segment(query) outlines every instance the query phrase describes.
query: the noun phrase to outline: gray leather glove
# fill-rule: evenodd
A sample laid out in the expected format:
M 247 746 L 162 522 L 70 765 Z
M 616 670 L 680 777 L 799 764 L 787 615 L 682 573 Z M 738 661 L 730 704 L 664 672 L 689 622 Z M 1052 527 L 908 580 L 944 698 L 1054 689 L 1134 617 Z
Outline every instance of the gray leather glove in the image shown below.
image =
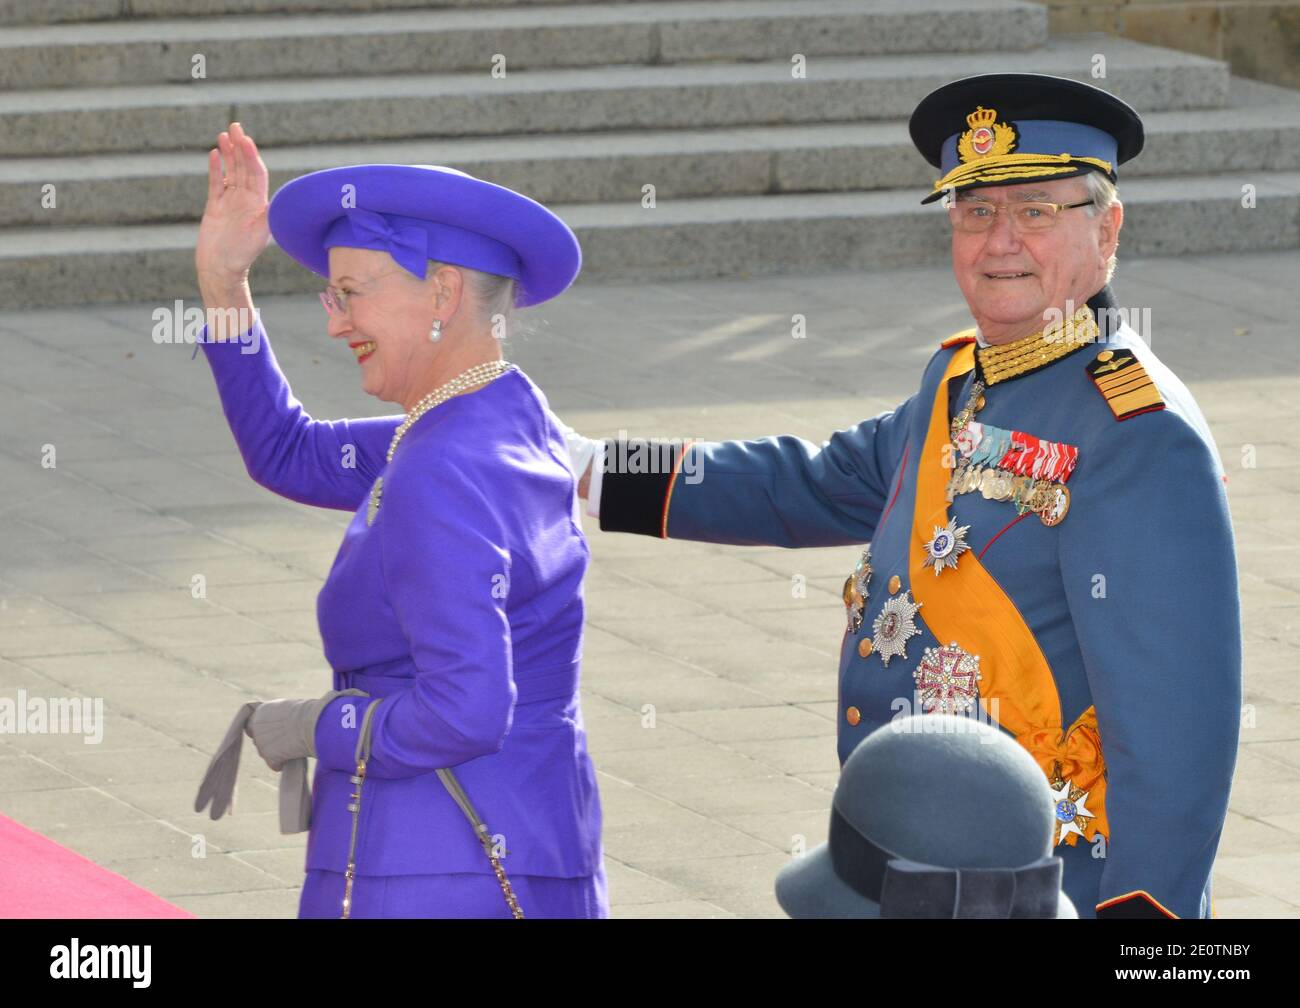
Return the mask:
M 245 731 L 253 740 L 258 752 L 273 771 L 281 771 L 284 764 L 290 760 L 315 756 L 314 733 L 317 721 L 326 705 L 340 695 L 369 696 L 361 690 L 351 689 L 342 691 L 330 691 L 320 698 L 304 699 L 277 699 L 260 703 L 246 723 Z
M 311 793 L 307 773 L 307 757 L 315 757 L 314 734 L 316 725 L 322 711 L 334 699 L 342 695 L 366 697 L 370 695 L 356 688 L 340 691 L 331 691 L 316 699 L 278 699 L 259 704 L 245 723 L 244 730 L 252 738 L 259 753 L 271 769 L 281 772 L 279 792 L 280 827 L 283 834 L 301 832 L 309 828 L 311 816 Z
M 210 818 L 216 821 L 229 810 L 233 810 L 233 802 L 237 772 L 246 723 L 259 704 L 251 701 L 240 708 L 212 759 L 200 785 L 194 807 L 195 811 L 201 813 L 211 800 Z
M 273 770 L 281 771 L 279 794 L 281 833 L 302 832 L 310 827 L 311 795 L 306 769 L 306 757 L 314 755 L 314 728 L 320 713 L 329 702 L 341 695 L 369 696 L 364 691 L 351 689 L 342 691 L 332 691 L 317 699 L 252 702 L 242 705 L 212 759 L 200 785 L 194 808 L 199 813 L 211 802 L 210 816 L 214 821 L 233 809 L 237 774 L 244 734 L 251 736 L 260 753 Z

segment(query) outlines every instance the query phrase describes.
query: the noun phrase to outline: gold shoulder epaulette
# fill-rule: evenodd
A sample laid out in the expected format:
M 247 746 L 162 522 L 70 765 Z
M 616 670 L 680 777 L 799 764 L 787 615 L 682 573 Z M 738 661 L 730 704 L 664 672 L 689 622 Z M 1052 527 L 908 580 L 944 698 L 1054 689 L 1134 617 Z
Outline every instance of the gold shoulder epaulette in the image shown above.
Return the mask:
M 961 343 L 970 342 L 974 342 L 976 330 L 974 327 L 957 333 L 949 337 L 941 342 L 940 347 L 942 349 Z
M 1139 414 L 1165 408 L 1164 400 L 1142 364 L 1130 350 L 1102 350 L 1085 368 L 1118 420 L 1125 420 Z

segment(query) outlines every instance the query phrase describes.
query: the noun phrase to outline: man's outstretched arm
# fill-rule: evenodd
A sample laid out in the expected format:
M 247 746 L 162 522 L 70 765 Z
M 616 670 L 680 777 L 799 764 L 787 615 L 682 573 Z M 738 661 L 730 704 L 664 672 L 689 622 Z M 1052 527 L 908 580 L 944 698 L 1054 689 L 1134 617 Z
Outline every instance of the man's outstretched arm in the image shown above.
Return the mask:
M 574 469 L 582 468 L 577 492 L 588 500 L 587 513 L 600 518 L 601 529 L 738 545 L 823 546 L 861 543 L 871 539 L 904 456 L 907 422 L 913 399 L 901 406 L 836 433 L 821 445 L 790 435 L 743 441 L 681 443 L 651 440 L 612 440 L 598 442 L 567 432 Z

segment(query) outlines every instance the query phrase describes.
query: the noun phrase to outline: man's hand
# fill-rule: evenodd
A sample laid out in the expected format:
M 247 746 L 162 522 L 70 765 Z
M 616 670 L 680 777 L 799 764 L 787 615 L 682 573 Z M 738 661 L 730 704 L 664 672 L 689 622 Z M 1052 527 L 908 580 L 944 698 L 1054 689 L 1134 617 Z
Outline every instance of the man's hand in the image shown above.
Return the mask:
M 602 445 L 601 441 L 583 436 L 556 417 L 557 424 L 565 439 L 573 472 L 578 479 L 577 494 L 580 499 L 587 500 L 589 492 L 592 470 L 597 451 Z

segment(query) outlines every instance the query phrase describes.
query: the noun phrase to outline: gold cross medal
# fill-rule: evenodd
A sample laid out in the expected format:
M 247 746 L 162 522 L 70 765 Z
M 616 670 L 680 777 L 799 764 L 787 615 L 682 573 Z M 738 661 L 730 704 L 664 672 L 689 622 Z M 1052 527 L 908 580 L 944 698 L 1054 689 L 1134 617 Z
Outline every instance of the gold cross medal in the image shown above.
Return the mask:
M 846 606 L 846 614 L 849 631 L 856 633 L 861 626 L 868 595 L 867 587 L 872 573 L 870 561 L 870 545 L 868 544 L 854 570 L 847 578 L 843 590 L 843 599 Z
M 925 545 L 927 556 L 923 563 L 931 565 L 937 577 L 942 570 L 955 568 L 959 556 L 970 549 L 965 540 L 965 535 L 971 526 L 956 526 L 956 520 L 953 516 L 946 526 L 935 526 L 933 536 Z

